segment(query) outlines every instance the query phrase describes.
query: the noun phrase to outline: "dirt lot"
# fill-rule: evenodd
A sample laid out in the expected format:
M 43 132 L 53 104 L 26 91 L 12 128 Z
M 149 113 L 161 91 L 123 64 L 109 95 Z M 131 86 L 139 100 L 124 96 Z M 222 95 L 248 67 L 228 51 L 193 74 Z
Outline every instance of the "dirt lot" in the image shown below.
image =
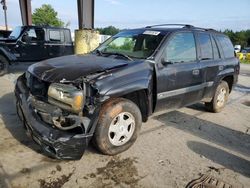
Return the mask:
M 90 145 L 81 160 L 77 161 L 59 161 L 48 158 L 44 156 L 40 149 L 31 139 L 27 137 L 21 124 L 17 117 L 13 100 L 13 94 L 14 80 L 27 66 L 19 65 L 11 69 L 11 73 L 0 78 L 0 188 L 10 187 L 23 188 L 30 187 L 34 188 L 39 187 L 45 188 L 78 187 L 184 187 L 192 180 L 198 178 L 203 174 L 210 174 L 235 187 L 250 188 L 250 65 L 241 65 L 241 74 L 237 86 L 231 94 L 228 104 L 223 112 L 216 114 L 206 112 L 202 104 L 198 104 L 175 111 L 153 115 L 147 123 L 143 124 L 140 137 L 131 149 L 125 152 L 116 156 L 107 156 L 100 154 Z

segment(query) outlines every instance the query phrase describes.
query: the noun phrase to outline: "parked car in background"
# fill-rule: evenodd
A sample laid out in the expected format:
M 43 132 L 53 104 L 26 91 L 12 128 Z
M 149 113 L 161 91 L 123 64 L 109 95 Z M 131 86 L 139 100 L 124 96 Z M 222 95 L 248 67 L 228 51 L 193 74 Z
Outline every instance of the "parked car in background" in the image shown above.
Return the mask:
M 12 31 L 8 30 L 0 30 L 0 39 L 3 38 L 8 38 L 10 34 Z
M 8 70 L 8 66 L 16 62 L 29 61 L 38 61 L 55 57 L 73 54 L 74 52 L 71 36 L 70 30 L 65 28 L 61 28 L 45 26 L 21 26 L 15 28 L 11 33 L 8 38 L 4 39 L 0 39 L 0 75 L 4 75 Z
M 244 59 L 249 60 L 250 60 L 250 47 L 246 47 L 244 48 L 239 52 L 237 53 L 237 57 L 241 60 L 246 60 Z
M 235 53 L 237 53 L 241 51 L 241 45 L 235 45 L 234 47 Z
M 196 27 L 189 25 L 164 25 L 150 26 L 143 28 L 127 30 L 121 32 L 107 40 L 91 53 L 87 55 L 74 55 L 55 58 L 31 65 L 26 72 L 18 78 L 15 88 L 16 103 L 17 113 L 31 136 L 44 150 L 47 154 L 60 159 L 80 159 L 90 140 L 94 142 L 96 147 L 104 154 L 115 155 L 128 149 L 136 140 L 139 135 L 142 122 L 146 122 L 153 113 L 162 110 L 179 108 L 202 101 L 210 112 L 220 112 L 225 106 L 231 91 L 238 78 L 239 70 L 239 60 L 235 57 L 234 48 L 229 38 L 225 35 L 214 30 Z

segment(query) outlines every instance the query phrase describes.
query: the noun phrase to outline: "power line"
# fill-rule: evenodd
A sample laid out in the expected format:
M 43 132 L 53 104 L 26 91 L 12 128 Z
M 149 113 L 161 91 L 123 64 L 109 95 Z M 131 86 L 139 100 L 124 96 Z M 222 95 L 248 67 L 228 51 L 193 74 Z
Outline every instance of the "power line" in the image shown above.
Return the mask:
M 7 9 L 6 0 L 1 0 L 1 2 L 0 3 L 1 3 L 3 7 L 2 7 L 4 11 L 5 22 L 5 26 L 6 30 L 8 30 L 7 17 Z

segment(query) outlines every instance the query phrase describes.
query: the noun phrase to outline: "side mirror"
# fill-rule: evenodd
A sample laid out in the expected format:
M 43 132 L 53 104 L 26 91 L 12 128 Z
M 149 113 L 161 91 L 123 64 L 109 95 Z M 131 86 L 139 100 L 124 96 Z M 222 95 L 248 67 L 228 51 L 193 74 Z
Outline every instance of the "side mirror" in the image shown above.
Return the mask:
M 167 58 L 163 57 L 161 61 L 162 65 L 167 66 L 165 65 L 172 64 L 173 64 L 173 61 L 168 60 Z

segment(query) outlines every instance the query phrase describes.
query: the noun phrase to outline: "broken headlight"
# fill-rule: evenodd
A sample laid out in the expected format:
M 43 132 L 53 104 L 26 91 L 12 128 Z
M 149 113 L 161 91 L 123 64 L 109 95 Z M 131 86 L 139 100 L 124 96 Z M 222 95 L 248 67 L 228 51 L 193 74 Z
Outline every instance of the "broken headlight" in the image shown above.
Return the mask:
M 54 83 L 50 85 L 48 91 L 48 102 L 55 105 L 61 107 L 59 108 L 65 109 L 72 112 L 77 113 L 81 112 L 84 105 L 84 98 L 85 98 L 84 94 L 82 90 L 80 90 L 74 86 L 57 83 Z

